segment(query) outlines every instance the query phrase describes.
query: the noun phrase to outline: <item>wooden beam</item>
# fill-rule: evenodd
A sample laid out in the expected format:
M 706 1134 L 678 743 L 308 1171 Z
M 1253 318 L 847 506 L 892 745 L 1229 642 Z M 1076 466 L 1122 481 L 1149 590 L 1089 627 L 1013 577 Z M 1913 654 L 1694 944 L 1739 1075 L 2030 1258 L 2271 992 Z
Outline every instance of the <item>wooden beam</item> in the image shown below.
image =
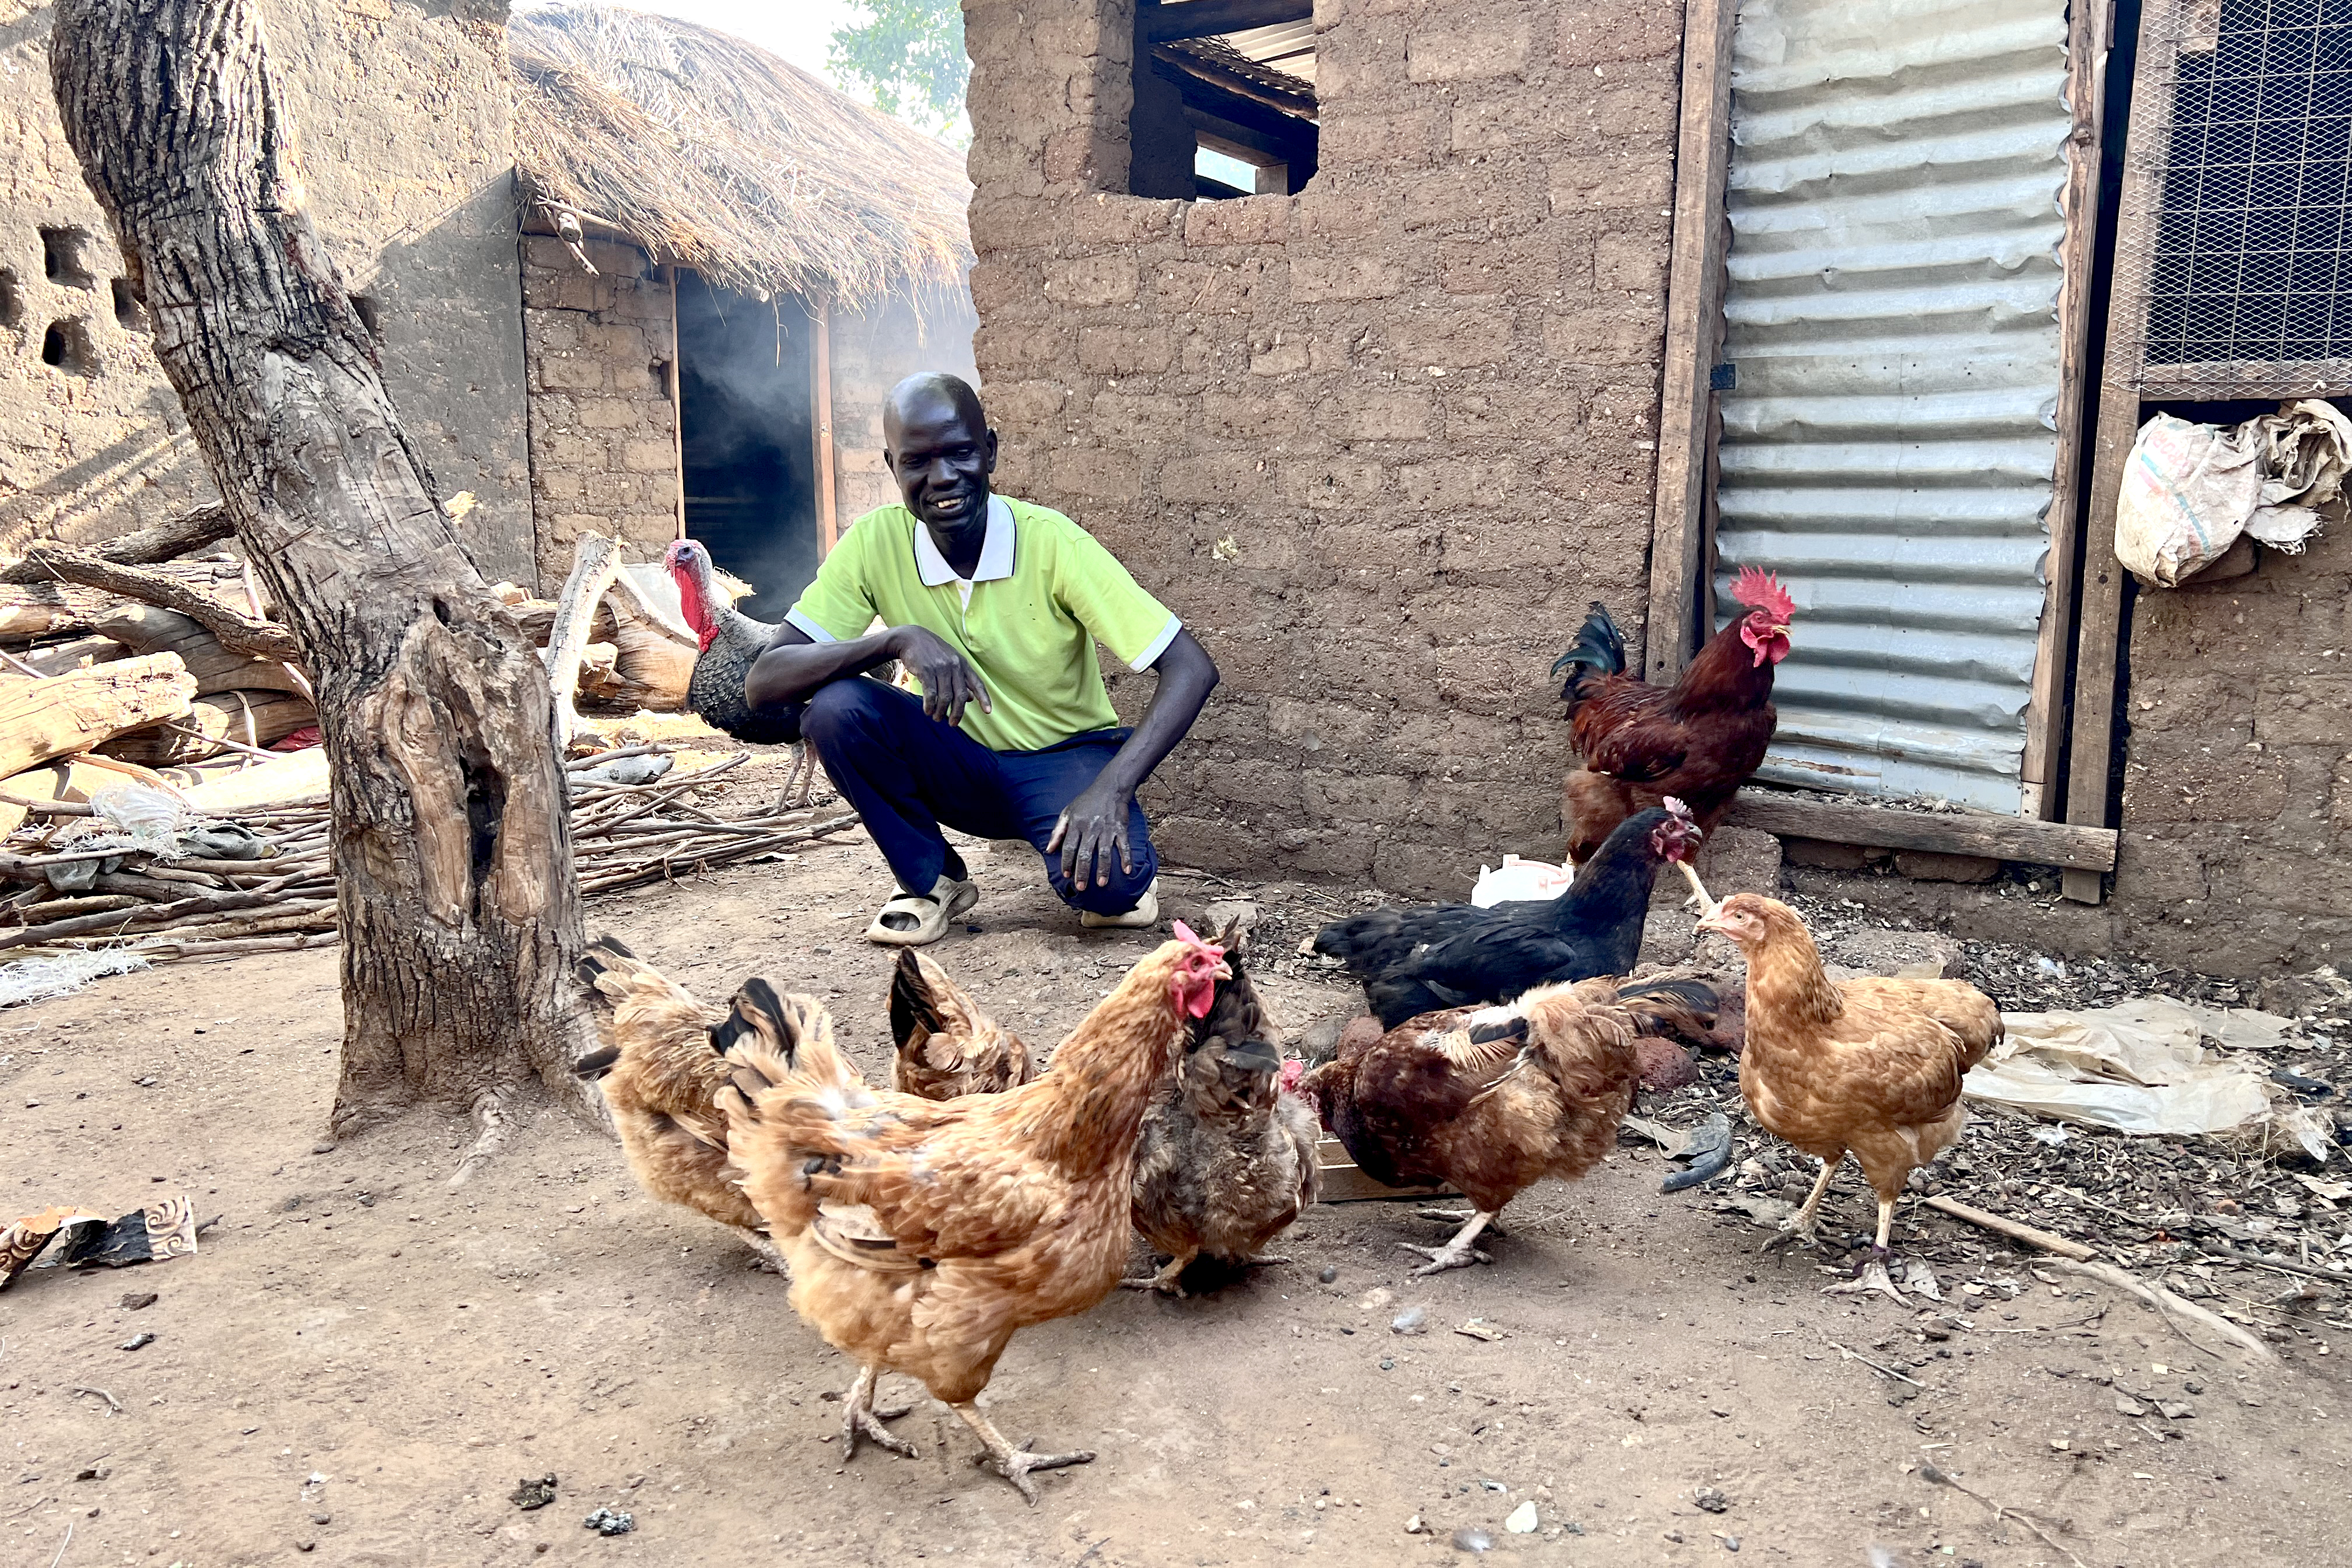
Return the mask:
M 669 282 L 671 342 L 667 363 L 668 393 L 673 411 L 674 476 L 676 479 L 675 510 L 675 539 L 681 540 L 688 538 L 687 522 L 686 483 L 683 467 L 683 415 L 680 361 L 682 340 L 678 312 L 677 268 L 674 263 L 667 268 Z
M 2105 361 L 2102 372 L 2089 501 L 2083 521 L 2083 580 L 2067 773 L 2066 822 L 2082 826 L 2105 827 L 2108 821 L 2116 710 L 2124 696 L 2119 684 L 2126 572 L 2115 554 L 2115 521 L 2121 484 L 2139 421 L 2150 253 L 2159 195 L 2155 170 L 2162 165 L 2170 107 L 2163 99 L 2175 76 L 2178 45 L 2159 38 L 2158 7 L 2143 8 L 2125 143 Z M 2094 868 L 2080 867 L 2062 879 L 2064 897 L 2095 904 L 2104 898 L 2104 883 Z
M 2082 551 L 2080 476 L 2087 412 L 2092 403 L 2085 385 L 2091 276 L 2096 231 L 2105 68 L 2111 47 L 2108 5 L 2074 0 L 2070 19 L 2067 98 L 2072 112 L 2068 181 L 2062 198 L 2068 228 L 2060 253 L 2063 279 L 2059 308 L 2061 368 L 2053 486 L 2046 517 L 2050 542 L 2044 568 L 2046 589 L 2026 720 L 2026 742 L 2022 762 L 2023 815 L 2044 820 L 2063 816 L 2063 802 L 2054 785 L 2065 736 L 2065 688 L 2073 651 L 2074 604 Z
M 1313 0 L 1186 0 L 1179 5 L 1162 2 L 1147 7 L 1146 37 L 1152 43 L 1216 36 L 1313 19 Z
M 2044 865 L 2097 874 L 2114 868 L 2119 836 L 2115 830 L 2009 817 L 1988 813 L 1929 813 L 1823 801 L 1751 788 L 1739 793 L 1724 821 L 1778 835 L 1880 848 L 1918 850 Z
M 1730 63 L 1738 0 L 1691 0 L 1685 21 L 1673 234 L 1654 497 L 1645 673 L 1653 682 L 1674 679 L 1696 646 L 1696 615 L 1705 551 L 1716 413 L 1711 376 L 1721 336 L 1725 257 L 1727 247 L 1725 193 L 1729 158 Z
M 812 301 L 808 312 L 814 327 L 812 360 L 813 423 L 815 459 L 820 557 L 828 554 L 838 540 L 835 443 L 832 408 L 829 331 L 830 300 L 822 299 Z

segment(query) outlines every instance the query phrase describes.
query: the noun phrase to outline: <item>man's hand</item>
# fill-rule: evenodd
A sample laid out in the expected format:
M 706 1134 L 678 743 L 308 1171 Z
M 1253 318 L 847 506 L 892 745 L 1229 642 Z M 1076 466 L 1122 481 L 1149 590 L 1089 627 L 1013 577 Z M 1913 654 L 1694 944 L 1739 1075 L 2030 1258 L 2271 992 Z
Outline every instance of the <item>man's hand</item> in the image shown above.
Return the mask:
M 894 629 L 890 634 L 889 652 L 921 685 L 925 715 L 958 726 L 967 703 L 976 702 L 984 712 L 992 713 L 992 703 L 976 671 L 960 653 L 935 633 L 923 626 L 911 625 Z
M 1133 793 L 1100 777 L 1065 809 L 1045 848 L 1049 854 L 1059 848 L 1063 873 L 1076 889 L 1109 885 L 1113 856 L 1122 872 L 1133 873 L 1129 828 Z

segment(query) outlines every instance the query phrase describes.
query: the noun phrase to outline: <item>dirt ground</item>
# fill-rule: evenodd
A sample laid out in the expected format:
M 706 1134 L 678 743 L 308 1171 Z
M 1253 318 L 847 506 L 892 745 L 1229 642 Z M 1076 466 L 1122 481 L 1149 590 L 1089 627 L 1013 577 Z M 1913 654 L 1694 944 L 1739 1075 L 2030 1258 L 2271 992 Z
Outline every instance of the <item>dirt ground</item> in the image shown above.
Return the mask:
M 1399 1243 L 1443 1237 L 1405 1202 L 1318 1206 L 1280 1245 L 1296 1261 L 1183 1302 L 1122 1290 L 1089 1314 L 1019 1334 L 984 1398 L 1010 1436 L 1099 1451 L 1096 1464 L 1046 1476 L 1037 1509 L 971 1463 L 971 1437 L 930 1401 L 899 1424 L 923 1457 L 838 1456 L 838 1394 L 851 1376 L 731 1237 L 639 1194 L 604 1133 L 551 1110 L 469 1186 L 447 1184 L 467 1130 L 424 1114 L 338 1146 L 325 1140 L 340 1029 L 332 950 L 156 970 L 0 1016 L 0 1184 L 12 1214 L 73 1200 L 118 1213 L 172 1191 L 222 1216 L 195 1258 L 114 1272 L 30 1271 L 0 1301 L 0 1564 L 519 1563 L 970 1561 L 988 1564 L 1415 1563 L 1456 1559 L 1487 1538 L 1498 1557 L 1561 1563 L 1985 1564 L 1989 1566 L 2337 1563 L 2352 1521 L 2352 1409 L 2326 1330 L 2305 1327 L 2263 1368 L 2197 1347 L 2134 1300 L 1902 1215 L 1952 1302 L 1940 1315 L 1820 1290 L 1845 1275 L 1822 1256 L 1759 1250 L 1767 1235 L 1700 1192 L 1661 1197 L 1662 1160 L 1631 1142 L 1584 1184 L 1538 1187 L 1510 1208 L 1491 1266 L 1416 1281 Z M 753 972 L 824 994 L 870 1073 L 887 1063 L 886 954 L 857 939 L 886 876 L 863 842 L 593 904 L 590 919 L 709 995 Z M 1149 943 L 1141 933 L 1083 932 L 1047 894 L 1025 849 L 972 849 L 983 902 L 937 955 L 1034 1041 L 1065 1032 Z M 1247 888 L 1171 872 L 1163 902 L 1177 916 L 1236 895 L 1258 900 L 1274 957 L 1343 900 L 1312 888 Z M 1348 1007 L 1351 994 L 1308 973 L 1266 973 L 1260 989 L 1287 1028 Z M 1859 1229 L 1870 1209 L 1850 1168 L 1831 1216 Z M 509 1500 L 520 1479 L 554 1475 L 555 1502 L 530 1511 Z M 581 1524 L 598 1507 L 630 1511 L 635 1530 L 606 1539 Z M 1511 1534 L 1505 1519 L 1532 1501 L 1538 1530 Z M 1418 1307 L 1425 1332 L 1391 1328 Z

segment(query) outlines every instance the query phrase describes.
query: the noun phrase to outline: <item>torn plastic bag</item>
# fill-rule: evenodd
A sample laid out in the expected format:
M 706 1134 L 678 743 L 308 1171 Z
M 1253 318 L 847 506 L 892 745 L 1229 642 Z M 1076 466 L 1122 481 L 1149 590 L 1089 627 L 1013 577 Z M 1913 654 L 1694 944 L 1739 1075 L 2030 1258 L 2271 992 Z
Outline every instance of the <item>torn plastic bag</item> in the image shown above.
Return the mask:
M 2268 1079 L 2266 1067 L 2209 1052 L 2202 1040 L 2228 1034 L 2241 1039 L 2258 1031 L 2227 1014 L 2150 998 L 2098 1010 L 2004 1015 L 2005 1038 L 1962 1082 L 1967 1098 L 2033 1114 L 2143 1135 L 2211 1135 L 2266 1151 L 2295 1145 L 2315 1160 L 2324 1160 L 2332 1142 L 2326 1126 Z

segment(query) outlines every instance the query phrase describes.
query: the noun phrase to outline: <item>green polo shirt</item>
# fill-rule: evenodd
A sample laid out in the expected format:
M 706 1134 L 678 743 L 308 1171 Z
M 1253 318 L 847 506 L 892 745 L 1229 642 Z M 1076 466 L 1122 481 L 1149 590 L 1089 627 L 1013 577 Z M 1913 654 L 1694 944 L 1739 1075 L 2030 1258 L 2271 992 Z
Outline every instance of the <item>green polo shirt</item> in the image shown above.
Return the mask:
M 887 626 L 920 625 L 942 637 L 972 665 L 989 694 L 994 711 L 966 707 L 961 727 L 978 742 L 998 752 L 1036 751 L 1118 723 L 1092 646 L 1097 641 L 1138 672 L 1155 663 L 1181 627 L 1176 616 L 1139 586 L 1111 553 L 1071 520 L 1048 509 L 999 496 L 992 498 L 982 551 L 972 580 L 958 579 L 921 522 L 903 505 L 887 505 L 862 516 L 839 541 L 785 618 L 818 643 L 864 637 L 877 616 Z

